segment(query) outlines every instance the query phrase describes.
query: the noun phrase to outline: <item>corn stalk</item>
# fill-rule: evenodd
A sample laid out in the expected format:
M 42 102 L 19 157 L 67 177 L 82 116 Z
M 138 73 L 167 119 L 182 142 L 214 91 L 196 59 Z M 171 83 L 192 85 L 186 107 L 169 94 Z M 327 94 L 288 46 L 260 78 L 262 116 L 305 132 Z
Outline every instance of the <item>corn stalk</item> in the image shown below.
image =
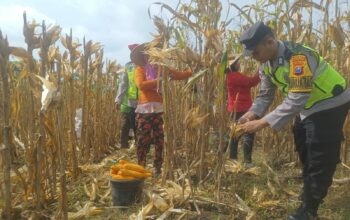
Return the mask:
M 8 70 L 8 66 L 10 50 L 7 38 L 4 38 L 1 31 L 0 32 L 0 67 L 2 83 L 2 98 L 3 112 L 4 110 L 3 117 L 3 138 L 4 144 L 0 146 L 1 147 L 2 155 L 1 153 L 3 164 L 4 183 L 3 185 L 5 204 L 3 216 L 6 219 L 11 219 L 11 205 L 12 201 L 10 171 L 11 173 L 11 153 L 12 149 L 11 142 L 11 134 L 10 111 L 10 102 L 11 104 L 10 95 L 9 85 Z

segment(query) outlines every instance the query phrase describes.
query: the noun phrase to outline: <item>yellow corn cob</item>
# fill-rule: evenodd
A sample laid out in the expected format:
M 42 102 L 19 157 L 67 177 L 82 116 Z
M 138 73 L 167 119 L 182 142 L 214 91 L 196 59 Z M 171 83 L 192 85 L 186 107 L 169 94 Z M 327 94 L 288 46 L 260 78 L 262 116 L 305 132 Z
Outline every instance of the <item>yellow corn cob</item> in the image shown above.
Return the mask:
M 120 171 L 122 175 L 126 176 L 130 176 L 138 178 L 147 178 L 148 176 L 149 175 L 145 173 L 141 173 L 136 171 L 125 169 L 121 169 Z

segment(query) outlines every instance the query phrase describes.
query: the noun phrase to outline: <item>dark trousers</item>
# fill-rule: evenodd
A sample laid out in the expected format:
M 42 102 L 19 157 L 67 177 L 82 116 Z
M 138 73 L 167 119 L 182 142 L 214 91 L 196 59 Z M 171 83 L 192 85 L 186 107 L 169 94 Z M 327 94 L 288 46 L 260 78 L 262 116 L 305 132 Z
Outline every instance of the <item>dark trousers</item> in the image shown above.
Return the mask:
M 129 134 L 129 130 L 133 128 L 135 140 L 136 140 L 136 131 L 135 112 L 135 108 L 130 108 L 130 111 L 128 112 L 122 112 L 122 117 L 121 124 L 122 124 L 120 137 L 121 141 L 121 147 L 124 148 L 128 148 Z
M 241 136 L 243 139 L 243 146 L 244 158 L 244 162 L 251 163 L 252 161 L 252 151 L 255 134 L 253 133 L 248 133 L 250 134 L 245 134 Z M 238 152 L 237 151 L 240 138 L 235 139 L 233 138 L 231 139 L 230 148 L 230 158 L 233 159 L 237 159 Z M 236 113 L 236 117 L 234 120 L 237 122 L 239 118 L 243 116 L 246 113 L 244 112 L 238 112 Z
M 317 210 L 318 206 L 324 197 L 327 195 L 328 189 L 332 183 L 332 179 L 337 165 L 340 161 L 340 148 L 343 137 L 342 129 L 350 106 L 350 103 L 331 109 L 315 113 L 301 121 L 299 116 L 296 118 L 293 130 L 296 149 L 303 167 L 303 181 L 304 183 L 302 195 L 302 199 L 305 205 L 312 210 Z
M 163 126 L 163 122 L 162 113 L 147 113 L 143 114 L 137 114 L 137 150 L 138 164 L 143 165 L 141 166 L 146 166 L 147 155 L 150 150 L 151 144 L 155 144 L 155 152 L 154 167 L 159 174 L 160 174 L 163 161 L 164 136 Z

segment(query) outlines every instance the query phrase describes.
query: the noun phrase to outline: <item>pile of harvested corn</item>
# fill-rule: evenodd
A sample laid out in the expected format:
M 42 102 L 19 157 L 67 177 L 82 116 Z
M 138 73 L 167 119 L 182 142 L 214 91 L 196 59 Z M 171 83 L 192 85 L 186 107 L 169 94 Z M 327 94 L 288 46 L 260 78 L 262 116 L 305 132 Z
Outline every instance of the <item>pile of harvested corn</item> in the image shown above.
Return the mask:
M 142 166 L 125 160 L 121 160 L 116 164 L 112 165 L 111 168 L 110 174 L 112 179 L 115 180 L 125 180 L 144 179 L 152 176 L 151 172 L 147 170 Z

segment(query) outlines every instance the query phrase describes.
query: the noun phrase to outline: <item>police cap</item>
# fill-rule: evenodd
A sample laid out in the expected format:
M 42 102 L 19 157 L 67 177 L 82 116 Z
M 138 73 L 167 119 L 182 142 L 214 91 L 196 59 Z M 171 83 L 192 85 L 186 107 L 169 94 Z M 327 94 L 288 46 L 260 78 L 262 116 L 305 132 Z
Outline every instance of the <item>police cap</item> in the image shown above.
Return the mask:
M 248 56 L 252 54 L 254 51 L 257 45 L 263 40 L 266 35 L 271 34 L 272 34 L 272 30 L 262 22 L 261 21 L 254 24 L 245 30 L 244 31 L 241 35 L 239 40 L 241 44 L 243 44 L 245 50 L 243 53 L 244 56 Z

